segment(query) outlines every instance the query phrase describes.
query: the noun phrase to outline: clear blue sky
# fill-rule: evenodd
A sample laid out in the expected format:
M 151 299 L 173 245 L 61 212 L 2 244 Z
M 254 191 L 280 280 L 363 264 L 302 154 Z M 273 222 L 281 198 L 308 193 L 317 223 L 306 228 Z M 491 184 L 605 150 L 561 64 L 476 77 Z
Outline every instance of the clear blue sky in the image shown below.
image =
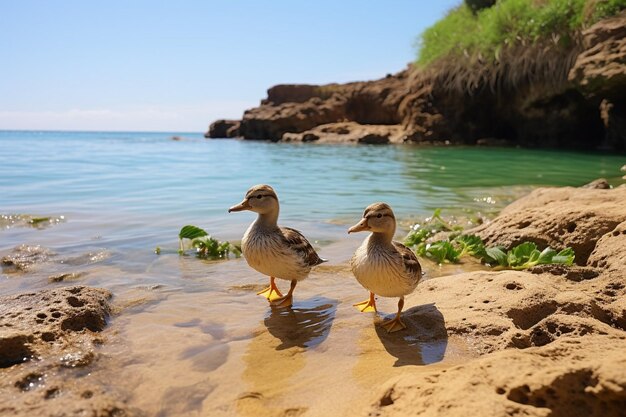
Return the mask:
M 127 0 L 92 1 L 2 0 L 0 6 L 0 129 L 137 130 L 204 131 L 209 122 L 217 118 L 239 118 L 245 109 L 256 105 L 266 94 L 267 88 L 277 83 L 324 83 L 374 79 L 403 69 L 415 56 L 415 40 L 419 34 L 462 0 L 420 1 L 401 0 L 321 1 L 161 1 Z

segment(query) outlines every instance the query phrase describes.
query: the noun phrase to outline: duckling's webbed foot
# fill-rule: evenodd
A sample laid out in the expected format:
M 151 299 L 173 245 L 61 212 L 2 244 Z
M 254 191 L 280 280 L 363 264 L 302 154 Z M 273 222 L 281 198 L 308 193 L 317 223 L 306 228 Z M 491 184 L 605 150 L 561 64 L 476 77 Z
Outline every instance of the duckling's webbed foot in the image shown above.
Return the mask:
M 293 302 L 293 292 L 297 284 L 297 280 L 292 280 L 289 292 L 285 295 L 270 301 L 270 306 L 277 308 L 287 308 L 292 306 Z
M 380 326 L 387 330 L 388 333 L 391 333 L 397 331 L 406 329 L 406 325 L 401 321 L 401 314 L 404 304 L 404 297 L 400 297 L 398 304 L 398 311 L 394 319 L 383 322 Z
M 270 285 L 265 289 L 257 293 L 257 295 L 260 295 L 266 298 L 270 302 L 278 299 L 284 296 L 282 294 L 276 285 L 275 283 L 275 279 L 274 277 L 270 277 Z
M 374 293 L 370 292 L 370 296 L 369 299 L 359 303 L 358 303 L 352 305 L 356 307 L 362 312 L 375 312 L 377 311 Z

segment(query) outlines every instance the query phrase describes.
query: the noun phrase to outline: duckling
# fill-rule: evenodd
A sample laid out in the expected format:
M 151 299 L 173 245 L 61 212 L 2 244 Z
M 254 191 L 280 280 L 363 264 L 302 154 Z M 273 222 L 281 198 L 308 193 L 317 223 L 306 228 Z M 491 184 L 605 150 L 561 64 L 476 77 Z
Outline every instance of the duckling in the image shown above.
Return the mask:
M 293 301 L 293 293 L 298 282 L 306 278 L 313 267 L 327 261 L 319 256 L 305 237 L 297 230 L 286 227 L 279 227 L 277 223 L 279 212 L 279 203 L 277 195 L 271 186 L 262 184 L 251 187 L 247 192 L 242 202 L 230 208 L 228 213 L 248 210 L 258 213 L 257 219 L 249 226 L 242 239 L 242 251 L 246 260 L 250 267 L 270 277 L 270 286 L 257 294 L 267 298 L 271 306 L 282 308 L 291 306 Z M 291 281 L 289 292 L 284 297 L 275 283 L 275 278 Z
M 392 240 L 397 226 L 394 214 L 390 206 L 385 203 L 374 203 L 367 207 L 360 222 L 350 228 L 347 233 L 366 231 L 372 232 L 355 252 L 351 260 L 351 269 L 358 282 L 370 292 L 370 299 L 354 305 L 362 312 L 376 311 L 375 294 L 385 297 L 399 297 L 398 311 L 394 319 L 383 322 L 381 326 L 389 332 L 393 332 L 407 328 L 400 318 L 404 303 L 404 297 L 414 291 L 422 277 L 421 266 L 415 254 L 403 244 Z

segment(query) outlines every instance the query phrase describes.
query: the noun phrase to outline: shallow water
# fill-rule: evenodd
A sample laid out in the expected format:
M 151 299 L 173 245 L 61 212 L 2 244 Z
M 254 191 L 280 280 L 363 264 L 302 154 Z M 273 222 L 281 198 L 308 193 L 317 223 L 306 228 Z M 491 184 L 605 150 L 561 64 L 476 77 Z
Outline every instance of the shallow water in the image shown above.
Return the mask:
M 399 373 L 463 362 L 472 353 L 462 341 L 445 337 L 445 321 L 434 305 L 415 306 L 407 299 L 407 308 L 433 312 L 429 317 L 442 317 L 430 323 L 409 322 L 409 331 L 388 335 L 372 324 L 382 317 L 357 313 L 351 305 L 367 296 L 350 275 L 346 262 L 365 235 L 346 236 L 346 227 L 358 220 L 364 207 L 374 201 L 388 201 L 394 208 L 401 224 L 397 237 L 403 236 L 410 221 L 429 215 L 437 206 L 458 217 L 495 213 L 509 202 L 539 185 L 581 185 L 602 175 L 617 183 L 625 158 L 611 155 L 505 149 L 386 146 L 329 146 L 205 140 L 198 134 L 176 134 L 184 139 L 172 142 L 168 133 L 0 132 L 0 214 L 25 214 L 54 217 L 52 224 L 40 223 L 35 228 L 16 218 L 0 220 L 0 257 L 19 244 L 43 245 L 54 252 L 49 261 L 21 275 L 4 270 L 0 277 L 0 295 L 59 285 L 83 284 L 111 289 L 119 312 L 112 318 L 101 353 L 103 368 L 94 374 L 127 392 L 131 404 L 153 415 L 342 415 L 369 402 L 372 387 Z M 296 289 L 294 309 L 274 311 L 255 293 L 266 284 L 266 279 L 248 268 L 243 259 L 213 262 L 176 254 L 178 230 L 187 223 L 201 226 L 220 239 L 238 240 L 253 217 L 250 213 L 227 214 L 227 208 L 240 201 L 250 184 L 272 183 L 281 198 L 281 223 L 300 228 L 329 260 Z M 441 268 L 425 261 L 426 278 L 480 268 L 473 263 Z M 381 311 L 393 313 L 395 300 L 380 300 Z M 58 283 L 50 283 L 50 275 L 78 273 Z M 160 256 L 152 252 L 157 245 L 164 249 Z

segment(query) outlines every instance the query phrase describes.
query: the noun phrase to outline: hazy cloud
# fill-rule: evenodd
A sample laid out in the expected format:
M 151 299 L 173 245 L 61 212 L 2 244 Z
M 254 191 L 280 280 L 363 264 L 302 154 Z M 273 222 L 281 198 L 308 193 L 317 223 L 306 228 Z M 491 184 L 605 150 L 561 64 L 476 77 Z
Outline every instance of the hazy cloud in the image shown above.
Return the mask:
M 7 130 L 109 130 L 116 131 L 134 130 L 157 131 L 203 131 L 207 129 L 209 123 L 218 118 L 241 118 L 244 110 L 259 104 L 255 102 L 231 101 L 220 101 L 184 106 L 131 106 L 121 109 L 71 109 L 60 111 L 10 111 L 0 110 L 0 129 Z

